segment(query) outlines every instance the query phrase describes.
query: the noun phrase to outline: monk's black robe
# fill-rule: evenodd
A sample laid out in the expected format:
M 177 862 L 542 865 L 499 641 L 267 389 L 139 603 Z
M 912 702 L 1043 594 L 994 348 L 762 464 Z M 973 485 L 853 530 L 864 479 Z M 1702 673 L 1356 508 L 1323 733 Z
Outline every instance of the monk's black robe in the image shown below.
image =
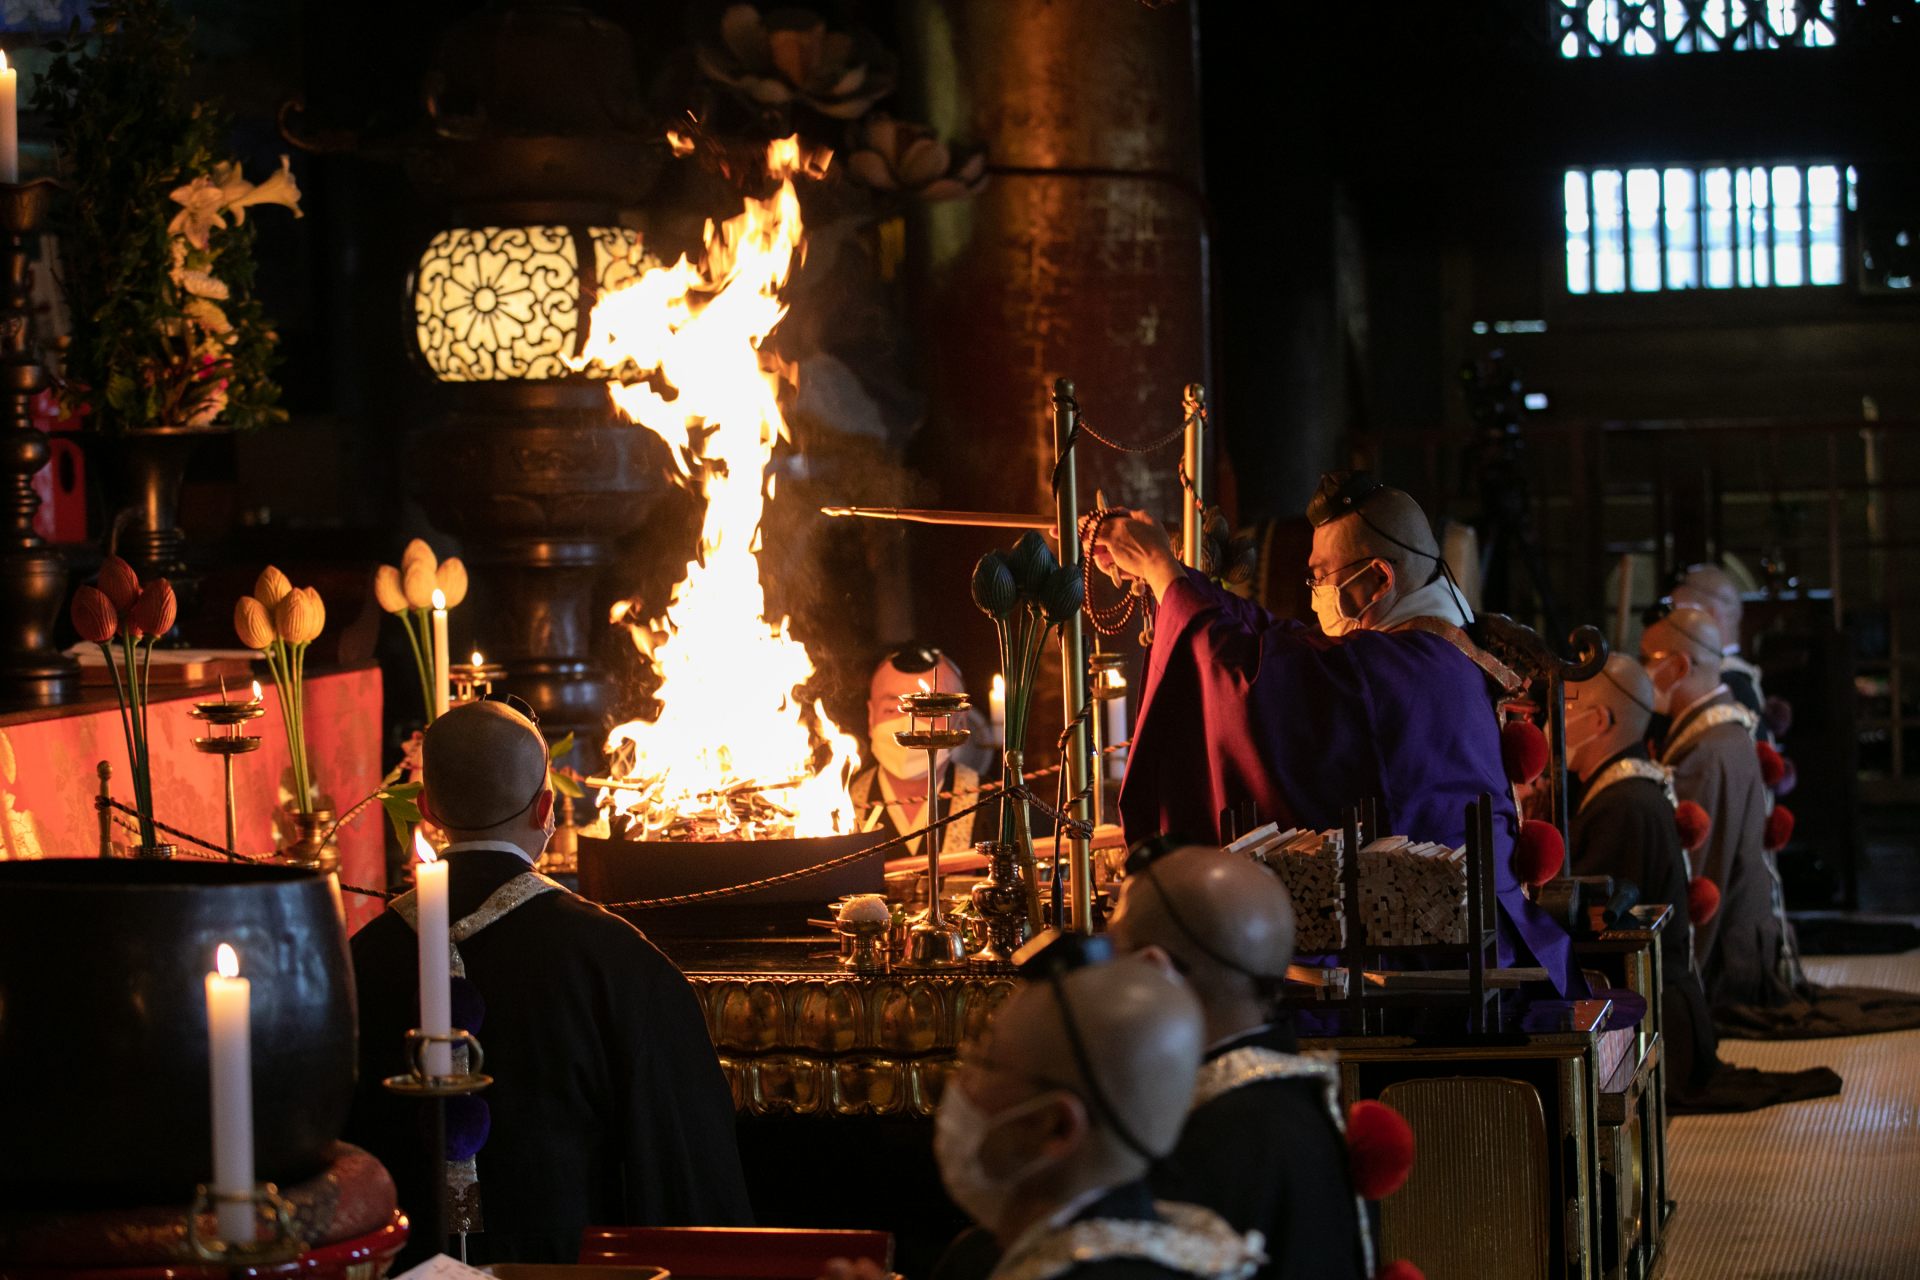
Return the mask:
M 1704 990 L 1693 962 L 1693 932 L 1688 913 L 1688 864 L 1676 827 L 1675 808 L 1665 785 L 1654 778 L 1633 776 L 1610 780 L 1625 759 L 1650 762 L 1645 748 L 1637 746 L 1606 762 L 1582 787 L 1570 826 L 1572 875 L 1604 875 L 1638 886 L 1640 903 L 1671 906 L 1672 912 L 1662 938 L 1663 1019 L 1669 1101 L 1699 1088 L 1712 1073 L 1716 1058 L 1716 1040 Z
M 737 1148 L 733 1102 L 694 993 L 685 978 L 633 925 L 562 889 L 536 897 L 458 945 L 468 975 L 485 1007 L 477 1032 L 493 1084 L 481 1094 L 491 1114 L 491 1132 L 476 1159 L 483 1231 L 468 1240 L 472 1261 L 574 1262 L 588 1225 L 745 1225 L 751 1220 Z M 346 1138 L 376 1154 L 394 1175 L 401 1203 L 419 1229 L 429 1219 L 439 1171 L 426 1153 L 422 1102 L 397 1097 L 381 1087 L 383 1078 L 404 1073 L 403 1036 L 418 1024 L 417 935 L 391 909 L 362 929 L 351 944 L 359 994 L 360 1078 Z M 450 853 L 450 920 L 459 922 L 529 866 L 512 852 L 475 848 Z M 418 1237 L 405 1258 L 428 1257 L 439 1245 Z
M 1316 1074 L 1304 1073 L 1242 1085 L 1200 1102 L 1190 1114 L 1175 1151 L 1152 1173 L 1153 1190 L 1163 1199 L 1196 1203 L 1217 1212 L 1236 1230 L 1263 1232 L 1268 1260 L 1258 1275 L 1273 1280 L 1369 1280 L 1363 1262 L 1359 1208 L 1349 1173 L 1347 1145 L 1330 1108 L 1327 1086 Z M 1233 1051 L 1252 1047 L 1291 1057 L 1299 1053 L 1292 1026 L 1276 1023 L 1210 1049 L 1202 1073 L 1232 1060 Z

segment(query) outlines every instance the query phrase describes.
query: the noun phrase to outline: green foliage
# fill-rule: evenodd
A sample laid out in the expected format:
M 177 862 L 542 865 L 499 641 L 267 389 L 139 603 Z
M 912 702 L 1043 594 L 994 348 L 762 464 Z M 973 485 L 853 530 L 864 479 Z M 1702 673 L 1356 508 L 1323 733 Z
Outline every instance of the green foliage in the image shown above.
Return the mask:
M 424 820 L 416 800 L 423 788 L 423 783 L 414 782 L 391 786 L 376 792 L 403 852 L 411 852 L 410 836 L 411 828 Z
M 272 376 L 276 337 L 254 294 L 253 226 L 245 223 L 212 228 L 205 249 L 195 248 L 182 266 L 211 275 L 231 291 L 217 306 L 231 332 L 217 335 L 188 317 L 193 298 L 175 280 L 176 239 L 168 225 L 181 209 L 170 194 L 228 161 L 225 118 L 189 95 L 192 60 L 189 28 L 165 0 L 104 0 L 93 8 L 93 31 L 70 30 L 41 80 L 33 104 L 57 134 L 62 185 L 53 220 L 63 245 L 62 282 L 72 310 L 74 333 L 66 364 L 71 399 L 92 409 L 95 422 L 107 430 L 165 425 L 225 425 L 247 427 L 285 418 Z

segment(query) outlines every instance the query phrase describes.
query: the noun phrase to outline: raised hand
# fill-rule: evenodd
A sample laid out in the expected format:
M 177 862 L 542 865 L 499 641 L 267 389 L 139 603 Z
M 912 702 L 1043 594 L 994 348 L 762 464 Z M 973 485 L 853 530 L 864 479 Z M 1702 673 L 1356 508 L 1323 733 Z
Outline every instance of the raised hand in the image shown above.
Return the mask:
M 1143 510 L 1133 510 L 1127 514 L 1107 518 L 1095 532 L 1092 544 L 1093 561 L 1118 585 L 1143 580 L 1159 598 L 1181 575 L 1182 568 L 1172 549 L 1169 535 L 1159 522 Z

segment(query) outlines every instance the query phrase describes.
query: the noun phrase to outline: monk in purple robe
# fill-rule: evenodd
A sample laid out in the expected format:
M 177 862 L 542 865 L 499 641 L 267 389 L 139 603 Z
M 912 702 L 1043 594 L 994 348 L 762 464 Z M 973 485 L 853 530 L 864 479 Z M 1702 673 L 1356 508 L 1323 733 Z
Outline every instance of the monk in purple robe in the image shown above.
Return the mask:
M 1445 574 L 1431 527 L 1413 499 L 1361 472 L 1327 475 L 1307 512 L 1315 530 L 1307 574 L 1320 630 L 1272 617 L 1178 563 L 1162 525 L 1142 511 L 1108 520 L 1095 535 L 1094 560 L 1120 582 L 1145 582 L 1159 605 L 1143 698 L 1119 800 L 1123 826 L 1130 842 L 1168 830 L 1196 840 L 1221 840 L 1224 815 L 1252 806 L 1261 820 L 1317 829 L 1336 828 L 1353 803 L 1376 798 L 1386 831 L 1453 846 L 1465 844 L 1467 806 L 1484 793 L 1494 800 L 1494 873 L 1502 964 L 1543 966 L 1561 994 L 1584 993 L 1565 930 L 1527 898 L 1509 863 L 1517 819 L 1502 762 L 1492 683 L 1513 676 L 1468 638 L 1471 610 Z

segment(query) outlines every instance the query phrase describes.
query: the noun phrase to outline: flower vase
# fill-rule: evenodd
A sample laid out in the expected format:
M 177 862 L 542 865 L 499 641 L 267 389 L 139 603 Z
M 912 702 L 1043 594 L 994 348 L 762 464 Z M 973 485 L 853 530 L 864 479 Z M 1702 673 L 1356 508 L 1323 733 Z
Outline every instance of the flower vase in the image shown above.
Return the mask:
M 1011 962 L 1013 954 L 1031 935 L 1028 918 L 1028 877 L 1023 874 L 1019 846 L 998 842 L 980 842 L 975 845 L 975 852 L 986 857 L 990 866 L 988 878 L 975 884 L 971 892 L 972 906 L 986 925 L 986 946 L 974 958 L 984 963 L 1006 964 Z
M 337 872 L 339 861 L 335 816 L 331 809 L 320 808 L 309 814 L 289 812 L 282 814 L 282 842 L 276 851 L 280 858 L 290 864 L 325 873 Z
M 1001 804 L 1000 844 L 1012 847 L 1024 890 L 1029 931 L 1036 933 L 1045 926 L 1034 859 L 1030 808 L 1023 796 L 1016 799 L 1010 794 Z M 1011 749 L 1004 752 L 1002 782 L 1008 792 L 1024 787 L 1024 751 Z

